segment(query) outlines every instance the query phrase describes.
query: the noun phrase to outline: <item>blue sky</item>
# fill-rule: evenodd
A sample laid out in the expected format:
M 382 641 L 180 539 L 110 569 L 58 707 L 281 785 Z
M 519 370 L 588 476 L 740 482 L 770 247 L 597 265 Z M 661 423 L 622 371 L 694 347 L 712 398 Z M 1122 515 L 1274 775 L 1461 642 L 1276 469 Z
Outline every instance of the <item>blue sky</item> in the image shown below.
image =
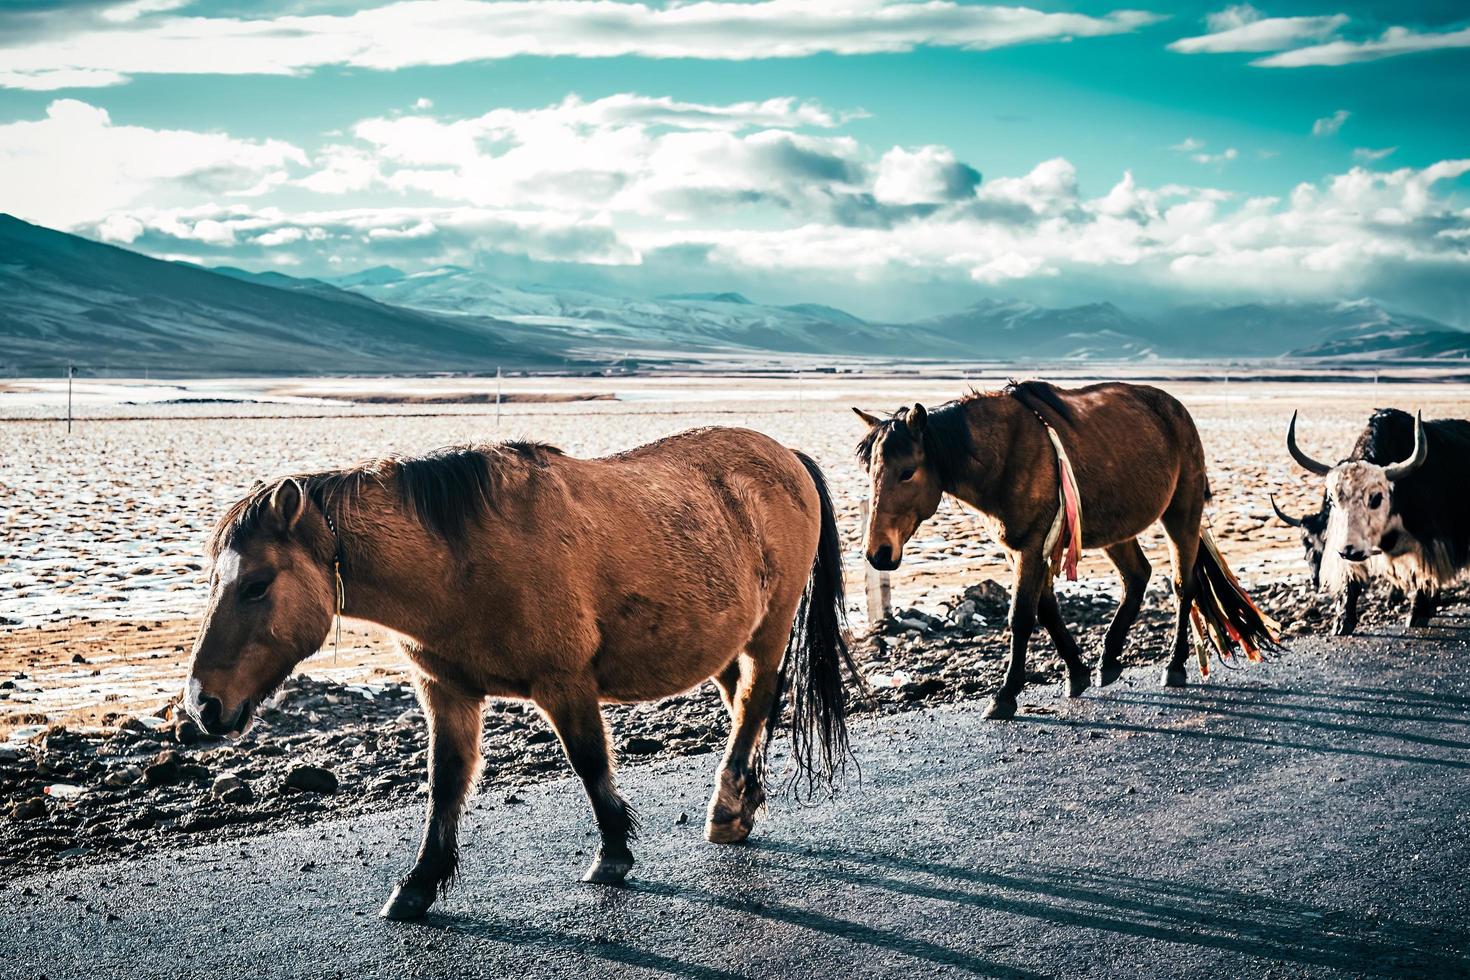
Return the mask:
M 1003 7 L 940 0 L 767 0 L 656 4 L 538 0 L 376 4 L 22 0 L 0 8 L 0 211 L 163 256 L 307 275 L 337 275 L 382 262 L 412 270 L 447 263 L 482 267 L 496 278 L 604 288 L 631 294 L 736 288 L 764 301 L 827 301 L 873 317 L 921 317 L 992 295 L 1062 304 L 1105 298 L 1141 312 L 1178 302 L 1369 297 L 1470 327 L 1470 14 L 1458 3 L 1067 4 Z

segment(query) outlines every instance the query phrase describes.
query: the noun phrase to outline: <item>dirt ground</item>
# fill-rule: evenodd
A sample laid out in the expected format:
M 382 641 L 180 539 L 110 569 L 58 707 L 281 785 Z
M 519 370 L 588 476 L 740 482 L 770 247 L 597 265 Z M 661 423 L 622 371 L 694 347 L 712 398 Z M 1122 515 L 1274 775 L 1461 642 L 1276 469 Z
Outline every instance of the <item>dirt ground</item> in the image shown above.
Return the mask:
M 688 427 L 737 424 L 759 429 L 813 454 L 829 474 L 847 547 L 850 615 L 859 633 L 866 634 L 858 509 L 867 483 L 851 454 L 862 427 L 847 406 L 886 411 L 920 400 L 931 405 L 1004 379 L 842 377 L 510 380 L 518 400 L 497 408 L 448 403 L 463 384 L 415 381 L 409 404 L 357 406 L 343 398 L 374 386 L 362 379 L 251 387 L 183 391 L 108 390 L 83 401 L 71 436 L 61 423 L 34 418 L 47 408 L 34 394 L 0 395 L 0 810 L 0 867 L 97 860 L 170 846 L 193 833 L 247 834 L 332 813 L 362 813 L 421 792 L 423 728 L 390 637 L 371 625 L 348 622 L 340 647 L 318 653 L 244 745 L 224 746 L 183 737 L 160 717 L 182 678 L 205 594 L 204 539 L 221 510 L 259 478 L 344 464 L 384 452 L 412 453 L 461 442 L 533 437 L 579 455 L 608 454 Z M 1299 514 L 1315 504 L 1321 487 L 1292 464 L 1281 446 L 1286 420 L 1299 408 L 1303 443 L 1320 458 L 1340 457 L 1373 407 L 1392 404 L 1434 416 L 1470 414 L 1470 387 L 1454 385 L 1282 384 L 1236 381 L 1166 383 L 1193 411 L 1206 446 L 1215 496 L 1210 522 L 1242 580 L 1295 637 L 1323 631 L 1328 605 L 1306 587 L 1295 532 L 1271 517 L 1268 493 Z M 1004 652 L 1005 557 L 973 514 L 948 501 L 916 537 L 892 583 L 898 620 L 867 638 L 858 657 L 872 696 L 858 710 L 885 712 L 981 697 L 997 682 Z M 635 760 L 717 751 L 725 734 L 718 698 L 703 687 L 678 699 L 611 711 L 624 758 Z M 512 704 L 491 710 L 486 746 L 491 786 L 513 788 L 563 769 L 554 742 L 534 714 Z M 1058 588 L 1068 620 L 1094 654 L 1116 600 L 1111 570 L 1100 555 L 1088 554 L 1079 581 Z M 1155 529 L 1143 541 L 1157 573 L 1126 659 L 1144 665 L 1160 654 L 1170 612 L 1163 536 Z M 304 795 L 288 786 L 293 767 L 330 766 L 340 792 Z M 977 619 L 960 623 L 954 616 L 967 588 L 991 578 Z M 1036 641 L 1032 681 L 1050 684 L 1060 676 L 1049 644 Z M 1368 610 L 1368 624 L 1399 617 L 1378 596 Z M 70 801 L 46 795 L 55 786 L 76 787 Z
M 14 383 L 0 399 L 0 678 L 11 677 L 15 686 L 0 690 L 0 734 L 57 722 L 99 724 L 114 716 L 155 710 L 177 689 L 205 593 L 203 540 L 223 508 L 261 477 L 342 465 L 383 452 L 419 452 L 454 443 L 533 437 L 582 456 L 604 454 L 699 425 L 746 425 L 814 454 L 832 482 L 847 546 L 850 612 L 860 628 L 864 621 L 859 513 L 866 482 L 851 454 L 862 427 L 847 406 L 885 412 L 915 401 L 936 405 L 973 387 L 998 387 L 1005 377 L 806 375 L 797 376 L 507 379 L 503 387 L 520 401 L 502 406 L 349 404 L 351 395 L 366 390 L 420 401 L 485 389 L 485 380 L 241 382 L 168 387 L 108 383 L 80 400 L 72 434 L 60 422 L 34 418 L 57 411 L 52 395 Z M 1308 450 L 1325 459 L 1343 455 L 1371 409 L 1389 404 L 1435 416 L 1470 416 L 1470 386 L 1451 384 L 1256 383 L 1220 371 L 1220 381 L 1161 382 L 1189 406 L 1201 430 L 1216 498 L 1210 520 L 1231 563 L 1247 583 L 1301 575 L 1296 535 L 1270 515 L 1269 492 L 1296 514 L 1316 505 L 1321 484 L 1292 465 L 1281 443 L 1292 410 L 1302 411 L 1301 438 Z M 895 604 L 934 611 L 966 585 L 1007 575 L 1003 554 L 973 514 L 948 500 L 912 542 L 903 567 L 892 576 Z M 400 662 L 380 630 L 349 624 L 340 650 L 321 653 L 304 668 L 316 676 L 343 680 L 402 676 Z M 1082 564 L 1082 582 L 1062 588 L 1063 597 L 1111 591 L 1112 571 L 1101 554 L 1089 553 Z M 1168 568 L 1162 536 L 1156 527 L 1143 540 L 1155 569 Z

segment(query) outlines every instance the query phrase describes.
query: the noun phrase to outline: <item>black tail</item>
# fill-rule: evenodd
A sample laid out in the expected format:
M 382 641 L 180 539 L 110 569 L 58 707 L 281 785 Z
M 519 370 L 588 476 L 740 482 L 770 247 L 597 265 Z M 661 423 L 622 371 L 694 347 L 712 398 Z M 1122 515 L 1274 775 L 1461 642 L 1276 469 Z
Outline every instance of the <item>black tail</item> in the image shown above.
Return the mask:
M 1213 646 L 1227 660 L 1234 651 L 1243 650 L 1251 661 L 1261 660 L 1260 651 L 1279 648 L 1279 625 L 1255 605 L 1224 561 L 1208 529 L 1202 528 L 1200 545 L 1195 562 L 1195 596 L 1192 617 L 1201 640 Z M 1201 673 L 1209 674 L 1208 652 L 1203 646 L 1200 650 Z
M 790 641 L 781 668 L 777 695 L 768 718 L 765 743 L 768 747 L 781 720 L 785 692 L 790 692 L 792 752 L 797 768 L 795 783 L 798 793 L 813 794 L 819 787 L 830 787 L 850 756 L 845 716 L 847 708 L 846 678 L 857 676 L 848 646 L 841 545 L 830 494 L 822 471 L 811 458 L 800 452 L 795 452 L 816 486 L 820 502 L 821 530 L 811 576 L 797 612 Z

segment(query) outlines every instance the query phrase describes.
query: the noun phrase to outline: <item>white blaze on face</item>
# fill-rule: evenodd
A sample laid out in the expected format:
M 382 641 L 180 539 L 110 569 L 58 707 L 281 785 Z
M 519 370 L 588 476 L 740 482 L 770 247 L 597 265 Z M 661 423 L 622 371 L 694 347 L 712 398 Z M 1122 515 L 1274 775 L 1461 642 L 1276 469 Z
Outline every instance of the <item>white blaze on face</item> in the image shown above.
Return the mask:
M 215 562 L 214 569 L 216 587 L 220 589 L 226 588 L 238 578 L 241 572 L 242 558 L 239 552 L 230 547 L 221 552 Z
M 1383 467 L 1365 462 L 1356 461 L 1341 464 L 1333 469 L 1327 476 L 1327 492 L 1332 501 L 1326 535 L 1324 562 L 1340 558 L 1351 561 L 1360 561 L 1382 550 L 1385 535 L 1402 539 L 1402 521 L 1392 511 L 1391 500 L 1392 486 Z

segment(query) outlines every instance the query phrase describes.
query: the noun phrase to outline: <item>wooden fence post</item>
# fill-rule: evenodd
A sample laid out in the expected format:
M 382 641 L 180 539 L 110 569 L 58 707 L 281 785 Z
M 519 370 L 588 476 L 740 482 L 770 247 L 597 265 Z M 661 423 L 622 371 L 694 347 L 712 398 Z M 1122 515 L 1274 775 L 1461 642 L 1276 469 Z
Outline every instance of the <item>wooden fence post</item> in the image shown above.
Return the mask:
M 868 618 L 870 627 L 875 626 L 887 618 L 891 610 L 891 589 L 889 573 L 875 569 L 872 565 L 864 561 L 865 575 L 865 588 Z M 869 502 L 865 499 L 860 502 L 861 524 L 866 528 L 869 515 Z

